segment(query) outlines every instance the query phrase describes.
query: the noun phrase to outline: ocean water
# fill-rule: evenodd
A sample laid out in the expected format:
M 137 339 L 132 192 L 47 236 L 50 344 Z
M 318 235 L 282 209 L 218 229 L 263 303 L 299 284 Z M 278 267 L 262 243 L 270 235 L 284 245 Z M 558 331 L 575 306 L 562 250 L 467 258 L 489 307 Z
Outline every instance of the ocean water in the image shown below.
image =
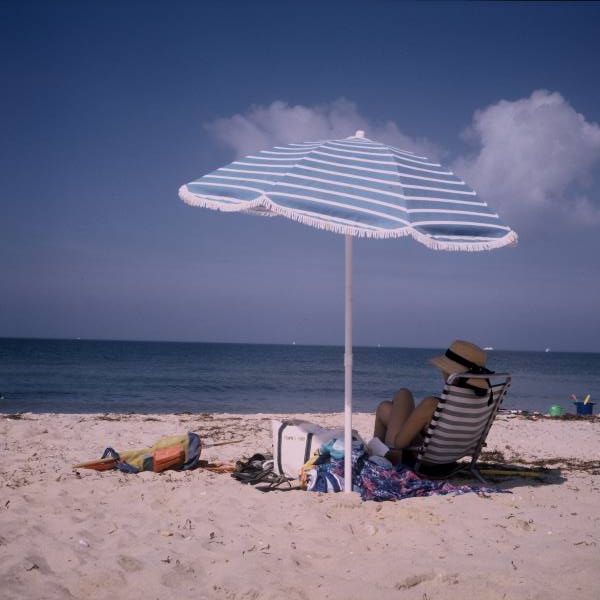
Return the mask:
M 0 339 L 0 412 L 157 412 L 334 412 L 343 410 L 343 347 L 192 343 L 15 339 Z M 488 366 L 496 371 L 507 371 L 513 374 L 513 385 L 503 407 L 547 411 L 551 404 L 558 403 L 571 413 L 575 410 L 569 396 L 574 392 L 580 399 L 590 392 L 594 401 L 600 399 L 600 354 L 582 353 L 491 351 L 488 355 Z M 428 364 L 428 359 L 441 353 L 444 349 L 423 349 L 356 347 L 354 351 L 354 411 L 373 411 L 380 400 L 389 399 L 399 387 L 408 387 L 419 398 L 440 392 L 442 381 L 436 369 Z

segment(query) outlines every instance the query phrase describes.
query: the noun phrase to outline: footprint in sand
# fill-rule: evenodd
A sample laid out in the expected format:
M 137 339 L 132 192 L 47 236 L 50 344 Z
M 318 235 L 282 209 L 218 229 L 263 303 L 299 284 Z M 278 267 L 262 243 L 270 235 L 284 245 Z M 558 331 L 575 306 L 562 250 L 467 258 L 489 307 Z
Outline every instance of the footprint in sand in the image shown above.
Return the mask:
M 513 526 L 524 531 L 528 532 L 532 532 L 536 530 L 534 522 L 530 519 L 531 520 L 526 521 L 522 519 L 514 519 L 510 522 L 512 522 Z
M 171 569 L 161 577 L 161 583 L 168 588 L 180 588 L 195 583 L 199 577 L 203 577 L 204 573 L 202 569 L 198 572 L 198 566 L 193 567 L 191 564 L 177 561 Z
M 28 555 L 25 560 L 23 565 L 26 571 L 30 572 L 35 570 L 45 575 L 50 575 L 54 574 L 53 570 L 49 566 L 46 560 L 42 556 L 38 555 Z
M 396 590 L 406 590 L 417 586 L 424 582 L 433 580 L 435 578 L 435 574 L 432 572 L 420 574 L 410 576 L 395 585 Z
M 137 559 L 133 557 L 125 555 L 119 555 L 117 562 L 120 567 L 125 571 L 130 572 L 141 571 L 144 567 L 144 563 Z

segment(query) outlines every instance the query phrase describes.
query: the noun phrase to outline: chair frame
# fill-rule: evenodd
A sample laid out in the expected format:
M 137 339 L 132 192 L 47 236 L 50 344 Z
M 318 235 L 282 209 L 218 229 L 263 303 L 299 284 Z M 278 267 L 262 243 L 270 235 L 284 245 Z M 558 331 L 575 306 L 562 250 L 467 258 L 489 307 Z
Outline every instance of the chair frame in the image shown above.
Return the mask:
M 485 444 L 486 438 L 498 412 L 499 408 L 511 385 L 512 377 L 509 373 L 497 373 L 478 375 L 467 373 L 457 373 L 451 374 L 446 383 L 451 386 L 458 379 L 491 379 L 504 378 L 504 382 L 496 400 L 493 408 L 483 430 L 476 448 L 471 457 L 471 461 L 468 466 L 469 471 L 477 480 L 486 485 L 489 483 L 483 478 L 476 465 L 478 459 Z M 421 445 L 418 449 L 418 453 L 414 468 L 415 472 L 418 474 L 423 463 L 422 457 L 432 437 L 428 437 Z M 447 475 L 446 478 L 451 476 L 465 469 L 467 466 L 459 466 L 459 468 Z M 443 412 L 443 406 L 435 410 Z

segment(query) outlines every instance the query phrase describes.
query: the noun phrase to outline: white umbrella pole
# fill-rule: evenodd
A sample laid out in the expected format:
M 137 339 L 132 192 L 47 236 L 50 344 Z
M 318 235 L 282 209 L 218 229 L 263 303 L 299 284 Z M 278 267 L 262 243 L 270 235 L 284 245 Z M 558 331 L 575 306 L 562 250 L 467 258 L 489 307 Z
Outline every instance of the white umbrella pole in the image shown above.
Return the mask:
M 351 461 L 352 439 L 352 367 L 353 363 L 352 346 L 352 235 L 345 235 L 345 352 L 344 356 L 345 378 L 344 385 L 345 393 L 344 448 L 345 446 L 344 461 L 344 492 L 348 493 L 352 491 L 352 478 Z

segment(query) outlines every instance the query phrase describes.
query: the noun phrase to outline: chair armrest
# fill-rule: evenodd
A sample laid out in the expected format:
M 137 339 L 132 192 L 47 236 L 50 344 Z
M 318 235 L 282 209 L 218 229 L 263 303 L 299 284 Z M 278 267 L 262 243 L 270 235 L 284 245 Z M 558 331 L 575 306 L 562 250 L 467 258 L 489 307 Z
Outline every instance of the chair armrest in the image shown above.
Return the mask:
M 506 380 L 506 383 L 510 383 L 512 378 L 511 373 L 502 373 L 504 372 L 485 374 L 472 374 L 468 372 L 461 373 L 454 373 L 450 375 L 447 382 L 451 386 L 456 379 L 489 379 L 502 378 Z

